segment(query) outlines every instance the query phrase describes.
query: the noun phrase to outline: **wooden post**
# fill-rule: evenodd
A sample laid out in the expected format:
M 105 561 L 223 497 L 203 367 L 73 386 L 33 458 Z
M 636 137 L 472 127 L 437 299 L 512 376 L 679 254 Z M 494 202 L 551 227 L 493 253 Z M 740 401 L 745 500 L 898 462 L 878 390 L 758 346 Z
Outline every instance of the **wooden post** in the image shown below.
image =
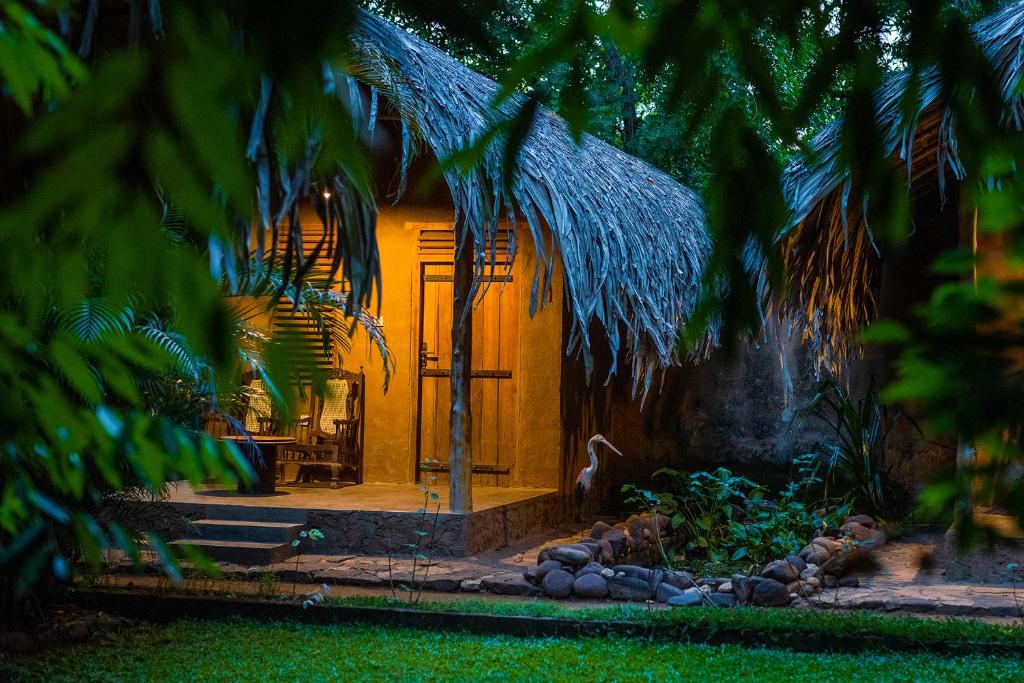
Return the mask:
M 456 226 L 456 239 L 460 242 L 456 245 L 453 281 L 452 352 L 450 383 L 451 408 L 450 415 L 450 443 L 449 464 L 450 472 L 449 511 L 459 513 L 472 512 L 471 388 L 472 346 L 472 314 L 473 280 L 475 263 L 473 236 L 468 229 L 460 231 L 461 226 Z

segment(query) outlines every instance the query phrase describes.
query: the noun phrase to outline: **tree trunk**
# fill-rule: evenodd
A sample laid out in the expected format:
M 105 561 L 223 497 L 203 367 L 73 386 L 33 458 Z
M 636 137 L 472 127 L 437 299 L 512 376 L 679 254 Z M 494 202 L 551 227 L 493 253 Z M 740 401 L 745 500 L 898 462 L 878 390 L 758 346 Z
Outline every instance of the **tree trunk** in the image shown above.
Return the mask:
M 472 233 L 467 229 L 460 232 L 460 226 L 456 226 L 458 244 L 456 248 L 453 281 L 452 354 L 450 381 L 451 410 L 450 415 L 450 432 L 451 436 L 449 460 L 450 476 L 449 508 L 452 513 L 472 512 L 472 469 L 471 428 L 472 422 L 470 389 L 472 358 L 472 310 L 474 263 L 474 248 Z
M 639 118 L 637 112 L 637 100 L 634 75 L 622 57 L 616 45 L 608 38 L 602 40 L 610 76 L 615 84 L 620 88 L 619 99 L 619 109 L 622 120 L 622 140 L 623 148 L 629 152 L 634 151 L 634 141 L 639 123 Z

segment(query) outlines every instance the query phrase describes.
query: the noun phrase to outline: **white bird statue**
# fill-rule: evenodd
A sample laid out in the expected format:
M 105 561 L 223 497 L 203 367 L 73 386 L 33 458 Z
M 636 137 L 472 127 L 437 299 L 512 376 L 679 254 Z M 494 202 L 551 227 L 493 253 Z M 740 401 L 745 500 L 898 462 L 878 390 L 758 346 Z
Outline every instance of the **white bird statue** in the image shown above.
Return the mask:
M 576 522 L 582 522 L 582 507 L 585 495 L 590 491 L 593 478 L 598 468 L 598 457 L 595 451 L 595 444 L 602 444 L 619 456 L 624 455 L 616 448 L 601 434 L 596 434 L 588 441 L 587 450 L 590 461 L 590 465 L 582 469 L 576 480 L 574 488 L 574 497 L 576 508 Z

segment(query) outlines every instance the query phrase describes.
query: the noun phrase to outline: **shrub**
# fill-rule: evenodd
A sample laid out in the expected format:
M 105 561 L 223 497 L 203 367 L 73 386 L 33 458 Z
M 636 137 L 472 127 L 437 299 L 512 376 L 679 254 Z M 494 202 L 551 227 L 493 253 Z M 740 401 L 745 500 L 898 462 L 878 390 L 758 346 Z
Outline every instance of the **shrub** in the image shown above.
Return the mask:
M 671 469 L 661 469 L 654 473 L 655 480 L 668 481 L 668 491 L 656 493 L 627 484 L 622 489 L 629 495 L 627 502 L 640 503 L 647 509 L 670 516 L 672 528 L 682 532 L 683 546 L 677 549 L 685 552 L 688 559 L 701 559 L 716 564 L 750 563 L 759 565 L 797 551 L 810 540 L 815 530 L 837 525 L 850 506 L 839 501 L 823 500 L 811 505 L 811 497 L 823 482 L 819 472 L 822 464 L 815 454 L 804 454 L 794 459 L 795 478 L 773 497 L 764 486 L 721 467 L 712 472 L 700 471 L 687 474 Z

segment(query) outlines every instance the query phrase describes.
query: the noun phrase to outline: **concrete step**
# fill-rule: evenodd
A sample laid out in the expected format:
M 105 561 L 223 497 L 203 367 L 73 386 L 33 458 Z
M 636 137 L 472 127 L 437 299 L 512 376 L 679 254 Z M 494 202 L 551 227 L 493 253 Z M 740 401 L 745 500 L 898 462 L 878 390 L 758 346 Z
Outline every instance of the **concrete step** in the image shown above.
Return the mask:
M 273 522 L 305 525 L 308 521 L 309 511 L 305 509 L 251 505 L 206 505 L 205 510 L 205 520 L 226 520 L 260 522 Z
M 194 522 L 194 530 L 188 535 L 208 540 L 279 543 L 290 543 L 297 538 L 304 527 L 302 523 L 235 520 L 204 519 Z
M 190 545 L 200 550 L 209 558 L 215 561 L 224 561 L 247 566 L 263 566 L 283 561 L 296 554 L 296 550 L 290 542 L 282 543 L 247 541 L 219 540 L 200 538 L 184 538 L 170 542 L 170 545 Z

